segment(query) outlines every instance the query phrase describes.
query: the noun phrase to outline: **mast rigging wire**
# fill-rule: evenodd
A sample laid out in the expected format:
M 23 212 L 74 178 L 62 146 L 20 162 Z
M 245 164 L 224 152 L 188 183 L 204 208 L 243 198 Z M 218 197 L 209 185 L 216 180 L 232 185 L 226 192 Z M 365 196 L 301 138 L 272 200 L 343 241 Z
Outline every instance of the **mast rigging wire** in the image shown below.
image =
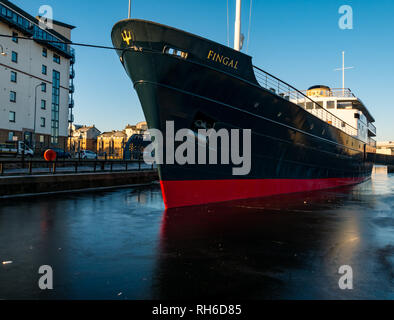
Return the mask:
M 248 33 L 247 42 L 247 48 L 246 53 L 248 53 L 250 40 L 251 28 L 252 18 L 252 14 L 253 0 L 250 0 L 250 4 L 249 21 Z
M 229 18 L 229 0 L 227 0 L 227 45 L 230 46 L 230 33 Z

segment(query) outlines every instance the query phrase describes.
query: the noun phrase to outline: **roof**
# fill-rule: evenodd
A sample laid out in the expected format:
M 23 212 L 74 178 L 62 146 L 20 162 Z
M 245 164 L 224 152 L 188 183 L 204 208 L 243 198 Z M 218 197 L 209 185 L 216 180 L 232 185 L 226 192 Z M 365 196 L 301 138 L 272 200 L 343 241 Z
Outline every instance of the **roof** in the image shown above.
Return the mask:
M 83 126 L 79 128 L 75 131 L 82 132 L 86 132 L 90 130 L 90 129 L 94 129 L 98 131 L 100 131 L 94 126 Z
M 118 137 L 125 138 L 126 136 L 126 134 L 122 131 L 114 131 L 110 132 L 105 132 L 98 136 L 101 137 L 107 137 L 109 138 L 114 137 Z
M 68 28 L 68 29 L 72 30 L 76 28 L 76 26 L 71 25 L 60 21 L 54 20 L 52 20 L 53 23 L 62 27 Z M 41 18 L 41 16 L 38 16 L 38 18 Z
M 327 86 L 323 85 L 316 85 L 311 87 L 307 90 L 320 89 L 324 89 L 331 90 L 331 88 Z

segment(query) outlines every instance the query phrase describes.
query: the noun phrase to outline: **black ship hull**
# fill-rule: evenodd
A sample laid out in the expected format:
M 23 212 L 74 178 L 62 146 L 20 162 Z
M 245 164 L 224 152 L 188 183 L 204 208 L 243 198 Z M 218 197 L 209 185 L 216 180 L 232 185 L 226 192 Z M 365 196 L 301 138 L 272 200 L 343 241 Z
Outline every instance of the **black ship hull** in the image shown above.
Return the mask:
M 165 204 L 167 208 L 187 206 L 323 189 L 360 183 L 370 178 L 373 164 L 366 160 L 367 145 L 328 123 L 321 120 L 304 109 L 269 90 L 262 88 L 257 82 L 250 57 L 214 42 L 166 26 L 139 20 L 124 20 L 114 26 L 112 37 L 126 71 L 132 80 L 139 97 L 149 127 L 165 132 L 167 121 L 174 121 L 175 131 L 185 128 L 196 131 L 195 125 L 199 120 L 214 129 L 252 129 L 251 172 L 245 176 L 233 176 L 233 165 L 162 164 L 158 166 Z

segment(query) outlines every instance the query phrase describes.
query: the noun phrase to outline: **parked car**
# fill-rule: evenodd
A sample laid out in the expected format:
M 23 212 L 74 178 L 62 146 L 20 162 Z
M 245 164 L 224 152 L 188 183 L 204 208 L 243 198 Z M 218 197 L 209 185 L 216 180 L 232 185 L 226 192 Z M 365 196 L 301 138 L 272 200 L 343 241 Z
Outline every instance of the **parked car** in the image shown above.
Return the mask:
M 57 159 L 71 159 L 71 155 L 70 153 L 63 150 L 64 149 L 56 148 L 51 148 L 51 150 L 55 151 L 57 156 Z
M 23 152 L 25 157 L 33 157 L 34 155 L 34 151 L 22 141 L 10 141 L 4 144 L 0 144 L 0 155 L 11 156 L 22 156 Z
M 77 153 L 76 156 L 78 158 L 92 160 L 98 159 L 97 158 L 97 154 L 89 150 L 83 150 L 79 153 L 81 154 Z

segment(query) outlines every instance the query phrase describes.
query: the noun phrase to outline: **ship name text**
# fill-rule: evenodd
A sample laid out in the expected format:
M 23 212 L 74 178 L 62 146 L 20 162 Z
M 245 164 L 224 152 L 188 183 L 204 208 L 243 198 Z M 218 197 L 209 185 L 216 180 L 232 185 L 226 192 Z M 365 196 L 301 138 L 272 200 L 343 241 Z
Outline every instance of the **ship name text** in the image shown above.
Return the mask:
M 228 67 L 238 70 L 238 61 L 229 57 L 222 55 L 219 54 L 211 50 L 210 50 L 208 54 L 208 55 L 207 59 L 215 62 L 220 63 Z

